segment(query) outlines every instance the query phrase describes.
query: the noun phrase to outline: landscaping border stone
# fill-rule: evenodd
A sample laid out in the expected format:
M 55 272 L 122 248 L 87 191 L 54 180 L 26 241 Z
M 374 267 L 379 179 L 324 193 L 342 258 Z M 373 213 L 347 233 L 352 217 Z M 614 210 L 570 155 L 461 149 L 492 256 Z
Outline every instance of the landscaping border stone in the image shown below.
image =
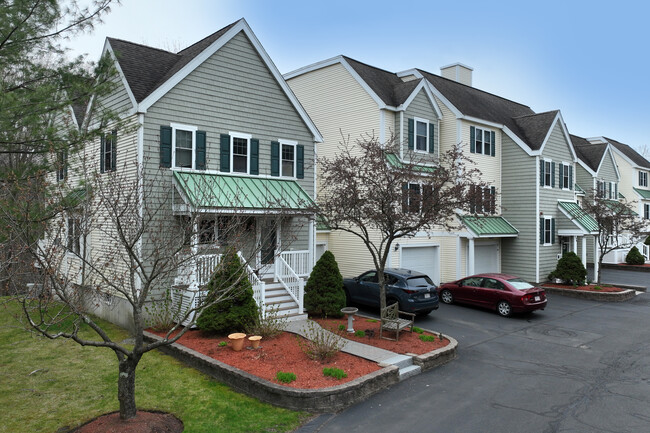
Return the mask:
M 421 367 L 422 371 L 426 371 L 449 362 L 457 357 L 457 350 L 458 342 L 453 338 L 444 334 L 439 334 L 443 337 L 449 340 L 449 344 L 443 347 L 427 353 L 413 356 L 413 363 Z
M 635 297 L 636 295 L 635 290 L 630 290 L 630 289 L 619 292 L 600 292 L 572 289 L 568 289 L 553 287 L 541 286 L 547 293 L 554 293 L 569 297 L 599 301 L 604 302 L 619 302 L 626 301 Z
M 387 366 L 377 371 L 343 384 L 331 387 L 319 389 L 297 389 L 275 384 L 178 344 L 159 347 L 161 351 L 171 355 L 188 365 L 199 370 L 238 391 L 268 403 L 285 408 L 316 413 L 329 413 L 341 410 L 351 405 L 364 400 L 371 395 L 390 386 L 399 382 L 399 368 L 395 366 Z M 145 331 L 144 336 L 148 342 L 159 341 L 160 337 Z

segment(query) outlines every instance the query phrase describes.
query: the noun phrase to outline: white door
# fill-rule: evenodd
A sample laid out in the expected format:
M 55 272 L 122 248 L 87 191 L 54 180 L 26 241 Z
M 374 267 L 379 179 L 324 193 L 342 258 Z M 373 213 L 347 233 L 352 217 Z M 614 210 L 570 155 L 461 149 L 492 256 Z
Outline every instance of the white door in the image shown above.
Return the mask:
M 476 274 L 483 273 L 494 273 L 499 272 L 498 265 L 498 245 L 494 244 L 485 245 L 475 244 L 474 250 L 475 264 L 474 269 Z
M 403 246 L 401 250 L 401 267 L 404 268 L 424 273 L 428 275 L 436 285 L 440 285 L 440 267 L 439 246 L 424 246 L 420 247 L 412 246 Z

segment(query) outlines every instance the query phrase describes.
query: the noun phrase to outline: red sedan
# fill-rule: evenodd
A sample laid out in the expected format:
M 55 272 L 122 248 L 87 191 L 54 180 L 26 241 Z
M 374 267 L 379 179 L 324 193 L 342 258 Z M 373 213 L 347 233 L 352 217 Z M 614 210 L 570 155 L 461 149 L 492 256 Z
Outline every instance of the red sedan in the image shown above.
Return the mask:
M 513 312 L 528 312 L 545 308 L 547 304 L 545 292 L 540 288 L 534 286 L 520 278 L 510 275 L 494 273 L 487 273 L 470 276 L 453 282 L 443 284 L 438 287 L 439 297 L 443 303 L 450 304 L 454 302 L 471 304 L 496 310 L 502 316 L 508 316 Z

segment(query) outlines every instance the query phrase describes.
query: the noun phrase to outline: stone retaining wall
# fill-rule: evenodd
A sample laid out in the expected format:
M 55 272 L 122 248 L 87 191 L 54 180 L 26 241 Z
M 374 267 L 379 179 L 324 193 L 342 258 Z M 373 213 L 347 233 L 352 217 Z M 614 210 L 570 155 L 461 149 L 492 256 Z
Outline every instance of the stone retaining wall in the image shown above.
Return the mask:
M 413 363 L 421 367 L 422 371 L 428 370 L 446 363 L 456 358 L 458 342 L 453 338 L 443 334 L 439 334 L 443 337 L 449 340 L 450 342 L 447 346 L 440 348 L 422 355 L 417 355 L 413 357 Z
M 569 297 L 599 301 L 604 302 L 617 302 L 626 301 L 632 298 L 636 295 L 634 290 L 626 290 L 619 292 L 600 292 L 558 288 L 554 287 L 549 287 L 541 286 L 547 293 L 555 293 Z
M 248 373 L 178 344 L 160 347 L 163 352 L 171 355 L 188 365 L 199 370 L 238 391 L 268 403 L 285 408 L 316 413 L 336 412 L 356 403 L 364 400 L 369 396 L 394 384 L 399 381 L 399 369 L 395 366 L 390 366 L 343 384 L 332 387 L 320 389 L 297 389 L 275 384 Z M 160 340 L 158 336 L 145 332 L 146 341 Z

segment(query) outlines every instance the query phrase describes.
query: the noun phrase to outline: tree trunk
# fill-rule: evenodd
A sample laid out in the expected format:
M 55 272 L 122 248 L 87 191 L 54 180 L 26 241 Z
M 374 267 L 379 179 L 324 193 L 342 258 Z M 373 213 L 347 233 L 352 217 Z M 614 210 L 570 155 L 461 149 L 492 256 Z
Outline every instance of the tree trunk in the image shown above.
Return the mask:
M 119 363 L 118 392 L 118 398 L 120 406 L 120 419 L 125 420 L 130 419 L 135 417 L 137 412 L 135 398 L 135 378 L 136 368 L 140 358 L 132 355 L 122 359 Z

